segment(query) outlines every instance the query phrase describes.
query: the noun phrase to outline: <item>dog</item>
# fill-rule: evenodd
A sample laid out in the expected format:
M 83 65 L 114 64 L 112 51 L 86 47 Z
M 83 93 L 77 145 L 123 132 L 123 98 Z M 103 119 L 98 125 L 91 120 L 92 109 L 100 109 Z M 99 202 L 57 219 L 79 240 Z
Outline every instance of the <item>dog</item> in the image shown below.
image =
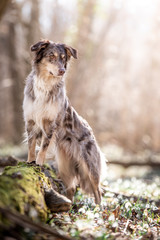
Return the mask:
M 28 147 L 28 163 L 35 161 L 39 165 L 43 165 L 50 148 L 54 151 L 53 156 L 56 160 L 59 175 L 67 189 L 67 197 L 72 200 L 74 195 L 75 189 L 78 183 L 86 193 L 93 194 L 95 199 L 95 204 L 100 204 L 101 198 L 100 180 L 102 169 L 104 166 L 105 159 L 97 143 L 92 130 L 89 125 L 75 110 L 71 105 L 66 95 L 65 84 L 65 74 L 67 70 L 68 64 L 71 57 L 77 59 L 77 51 L 73 48 L 65 44 L 55 43 L 48 40 L 42 40 L 31 46 L 31 51 L 34 52 L 34 58 L 31 72 L 27 78 L 24 93 L 23 109 L 24 115 L 25 127 L 27 135 Z M 40 142 L 40 149 L 36 157 L 35 149 L 38 142 Z

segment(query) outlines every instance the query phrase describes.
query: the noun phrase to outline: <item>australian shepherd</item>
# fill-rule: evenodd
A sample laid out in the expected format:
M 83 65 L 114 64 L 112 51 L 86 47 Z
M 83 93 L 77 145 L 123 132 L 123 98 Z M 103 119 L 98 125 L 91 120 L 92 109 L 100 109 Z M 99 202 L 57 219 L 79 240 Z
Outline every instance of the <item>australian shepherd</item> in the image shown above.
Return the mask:
M 105 159 L 97 143 L 91 128 L 87 122 L 80 116 L 71 105 L 66 95 L 65 84 L 65 75 L 68 63 L 71 57 L 77 59 L 77 51 L 73 48 L 65 44 L 55 43 L 48 40 L 42 40 L 31 46 L 31 51 L 35 53 L 31 72 L 27 78 L 24 93 L 23 110 L 28 143 L 28 163 L 35 161 L 37 165 L 43 165 L 47 155 L 50 150 L 53 150 L 53 157 L 56 161 L 59 175 L 66 187 L 67 191 L 67 197 L 72 200 L 76 185 L 79 184 L 82 189 L 87 193 L 94 194 L 96 204 L 100 204 L 101 200 L 100 179 L 102 170 L 105 166 Z M 35 150 L 37 143 L 40 143 L 40 148 L 37 154 Z

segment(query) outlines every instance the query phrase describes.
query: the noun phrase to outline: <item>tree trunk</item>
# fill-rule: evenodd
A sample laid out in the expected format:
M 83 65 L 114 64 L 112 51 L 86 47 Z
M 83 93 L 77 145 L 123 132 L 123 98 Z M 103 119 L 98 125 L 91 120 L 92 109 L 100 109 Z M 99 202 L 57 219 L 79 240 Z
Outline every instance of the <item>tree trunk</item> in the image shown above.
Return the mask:
M 7 7 L 10 1 L 11 0 L 1 0 L 0 5 L 0 20 L 2 18 L 3 14 L 4 14 Z
M 10 21 L 8 24 L 9 28 L 8 48 L 9 60 L 9 68 L 10 74 L 12 81 L 11 91 L 13 110 L 13 125 L 14 131 L 13 142 L 17 144 L 18 143 L 22 140 L 23 126 L 24 125 L 22 119 L 22 109 L 23 89 L 23 79 L 22 79 L 20 66 L 18 65 L 18 61 L 16 45 L 16 38 L 15 23 Z

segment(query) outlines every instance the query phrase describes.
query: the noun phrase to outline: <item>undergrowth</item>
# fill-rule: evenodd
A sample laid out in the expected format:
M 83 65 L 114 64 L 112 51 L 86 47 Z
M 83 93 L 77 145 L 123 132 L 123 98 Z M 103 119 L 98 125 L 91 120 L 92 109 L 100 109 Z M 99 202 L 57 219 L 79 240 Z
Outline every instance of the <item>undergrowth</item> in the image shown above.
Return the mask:
M 88 197 L 82 194 L 79 188 L 76 194 L 74 203 L 71 210 L 66 213 L 51 214 L 48 222 L 52 227 L 57 229 L 61 233 L 67 234 L 76 239 L 98 239 L 96 240 L 110 239 L 160 239 L 160 209 L 159 205 L 160 197 L 160 184 L 150 183 L 148 184 L 144 181 L 136 179 L 119 180 L 110 184 L 110 188 L 104 187 L 101 207 L 94 204 L 94 199 Z M 115 197 L 114 193 L 114 189 L 119 190 L 119 195 Z M 136 196 L 136 200 L 131 196 Z M 129 196 L 125 197 L 127 193 Z

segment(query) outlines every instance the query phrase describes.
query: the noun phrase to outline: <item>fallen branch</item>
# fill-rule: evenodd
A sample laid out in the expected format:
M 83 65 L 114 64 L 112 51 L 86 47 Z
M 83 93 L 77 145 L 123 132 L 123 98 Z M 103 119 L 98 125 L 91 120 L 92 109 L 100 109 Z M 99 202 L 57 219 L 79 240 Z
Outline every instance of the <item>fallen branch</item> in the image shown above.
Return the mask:
M 38 223 L 34 222 L 29 218 L 28 217 L 17 212 L 14 212 L 10 210 L 7 208 L 1 208 L 0 206 L 0 213 L 1 217 L 2 217 L 8 220 L 12 225 L 13 228 L 13 225 L 17 225 L 15 227 L 19 226 L 23 228 L 28 228 L 31 230 L 39 233 L 39 232 L 43 233 L 48 234 L 55 237 L 59 239 L 66 240 L 71 240 L 72 238 L 65 236 L 59 233 L 55 230 L 50 227 L 45 225 L 41 223 Z M 5 225 L 5 230 L 8 230 L 8 236 L 9 234 L 10 226 Z M 0 227 L 2 231 L 2 224 Z M 13 235 L 12 237 L 14 237 Z
M 126 168 L 127 168 L 131 166 L 151 166 L 149 167 L 155 168 L 160 167 L 160 156 L 154 155 L 152 155 L 145 157 L 142 158 L 142 157 L 134 155 L 130 155 L 132 156 L 123 156 L 120 158 L 115 158 L 117 159 L 111 157 L 109 160 L 109 164 L 120 165 Z
M 125 168 L 127 168 L 133 166 L 149 166 L 153 168 L 155 168 L 160 167 L 160 163 L 156 162 L 158 163 L 154 162 L 133 162 L 135 161 L 130 162 L 126 162 L 115 160 L 117 161 L 109 161 L 109 164 L 120 165 L 124 167 Z
M 0 167 L 11 166 L 16 166 L 20 160 L 12 156 L 7 156 L 9 157 L 0 157 Z

